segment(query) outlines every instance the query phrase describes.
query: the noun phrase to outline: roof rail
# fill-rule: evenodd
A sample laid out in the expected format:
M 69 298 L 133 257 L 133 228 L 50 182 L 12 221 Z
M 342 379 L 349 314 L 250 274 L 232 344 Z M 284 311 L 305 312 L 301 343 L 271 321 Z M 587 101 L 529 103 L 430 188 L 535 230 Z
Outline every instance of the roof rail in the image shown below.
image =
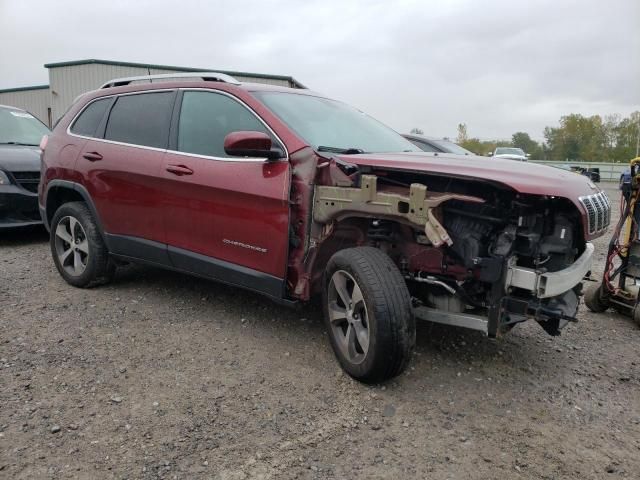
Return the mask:
M 110 80 L 100 87 L 102 89 L 128 85 L 133 82 L 138 81 L 148 81 L 153 84 L 153 80 L 164 79 L 199 78 L 204 81 L 210 81 L 228 83 L 238 85 L 240 85 L 240 82 L 230 75 L 214 72 L 189 72 L 187 73 L 177 73 L 150 75 L 129 77 Z

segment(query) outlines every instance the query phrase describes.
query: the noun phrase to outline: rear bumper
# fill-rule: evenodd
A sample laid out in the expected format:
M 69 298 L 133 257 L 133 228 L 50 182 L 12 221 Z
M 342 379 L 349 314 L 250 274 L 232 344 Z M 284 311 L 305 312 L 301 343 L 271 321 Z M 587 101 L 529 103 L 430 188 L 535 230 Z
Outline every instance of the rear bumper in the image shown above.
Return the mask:
M 16 185 L 2 185 L 0 188 L 0 229 L 4 229 L 43 224 L 39 211 L 37 194 L 28 191 Z
M 542 299 L 556 297 L 570 290 L 581 282 L 588 272 L 591 270 L 594 247 L 592 243 L 587 242 L 583 253 L 573 264 L 562 270 L 554 272 L 545 272 L 528 268 L 513 265 L 509 266 L 506 277 L 506 289 L 513 287 L 524 289 L 532 292 L 535 297 Z

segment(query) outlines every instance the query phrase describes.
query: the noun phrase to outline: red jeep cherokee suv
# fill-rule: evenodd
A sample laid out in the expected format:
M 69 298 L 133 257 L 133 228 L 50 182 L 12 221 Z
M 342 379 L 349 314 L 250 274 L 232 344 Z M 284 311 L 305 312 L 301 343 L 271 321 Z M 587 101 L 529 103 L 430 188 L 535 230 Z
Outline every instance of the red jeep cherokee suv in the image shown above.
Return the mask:
M 586 178 L 544 166 L 493 159 L 422 152 L 403 137 L 354 108 L 309 91 L 241 83 L 225 75 L 210 72 L 189 75 L 198 79 L 148 77 L 116 80 L 79 98 L 57 125 L 44 148 L 39 200 L 42 217 L 51 232 L 51 252 L 60 275 L 73 286 L 89 287 L 109 280 L 120 262 L 138 262 L 213 279 L 259 292 L 285 304 L 304 302 L 320 294 L 332 346 L 341 366 L 355 378 L 372 383 L 397 375 L 407 365 L 415 341 L 415 318 L 475 329 L 493 337 L 532 317 L 552 336 L 576 317 L 583 278 L 590 270 L 593 247 L 589 240 L 605 233 L 611 212 L 607 196 Z

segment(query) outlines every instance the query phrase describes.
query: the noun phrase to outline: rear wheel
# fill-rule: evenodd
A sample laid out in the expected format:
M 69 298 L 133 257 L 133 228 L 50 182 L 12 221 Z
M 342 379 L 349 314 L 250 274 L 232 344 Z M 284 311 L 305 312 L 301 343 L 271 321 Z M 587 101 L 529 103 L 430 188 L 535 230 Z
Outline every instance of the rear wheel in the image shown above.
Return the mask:
M 86 204 L 82 202 L 70 202 L 62 205 L 55 213 L 51 223 L 50 245 L 54 262 L 60 274 L 69 284 L 79 287 L 91 287 L 108 281 L 112 278 L 115 271 L 115 265 L 110 261 L 108 251 L 99 232 L 95 221 Z
M 603 286 L 601 282 L 599 282 L 591 285 L 587 290 L 585 294 L 584 299 L 586 306 L 593 312 L 597 313 L 606 311 L 609 307 L 609 303 L 603 295 Z
M 408 364 L 415 341 L 415 323 L 411 308 L 410 297 L 405 282 L 396 266 L 386 254 L 369 246 L 338 251 L 329 261 L 325 273 L 324 299 L 325 320 L 333 349 L 343 369 L 354 378 L 369 383 L 384 381 L 401 373 Z

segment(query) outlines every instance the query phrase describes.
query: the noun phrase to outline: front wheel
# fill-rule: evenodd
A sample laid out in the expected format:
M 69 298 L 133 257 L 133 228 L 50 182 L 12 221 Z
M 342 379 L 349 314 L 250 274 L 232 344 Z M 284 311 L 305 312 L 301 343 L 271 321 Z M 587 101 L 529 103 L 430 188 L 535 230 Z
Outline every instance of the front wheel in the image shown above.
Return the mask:
M 382 382 L 399 374 L 407 367 L 415 341 L 415 321 L 412 313 L 410 297 L 406 284 L 398 269 L 388 256 L 379 250 L 371 247 L 360 247 L 338 251 L 329 261 L 325 271 L 323 301 L 326 324 L 334 352 L 343 369 L 355 379 L 368 383 Z

